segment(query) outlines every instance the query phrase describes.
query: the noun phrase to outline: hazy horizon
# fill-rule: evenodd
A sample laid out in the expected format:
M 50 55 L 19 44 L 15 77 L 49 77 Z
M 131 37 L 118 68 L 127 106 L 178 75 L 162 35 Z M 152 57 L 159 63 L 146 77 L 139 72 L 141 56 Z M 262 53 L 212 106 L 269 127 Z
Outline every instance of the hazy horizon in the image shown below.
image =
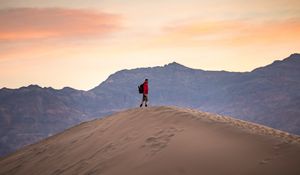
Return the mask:
M 207 70 L 221 70 L 237 72 L 246 72 L 270 64 L 276 60 L 281 60 L 292 54 L 300 51 L 300 1 L 294 0 L 256 0 L 249 2 L 241 0 L 226 0 L 204 1 L 188 0 L 183 2 L 178 0 L 150 1 L 133 0 L 129 1 L 109 0 L 70 1 L 66 0 L 43 1 L 33 0 L 20 1 L 16 0 L 0 0 L 0 87 L 16 88 L 33 84 L 37 84 L 43 87 L 52 87 L 58 89 L 68 86 L 76 89 L 87 90 L 96 86 L 114 72 L 124 69 L 159 66 L 170 63 L 174 61 L 191 68 Z
M 266 66 L 272 64 L 272 62 L 268 64 L 260 66 L 257 67 L 249 71 L 236 71 L 218 70 L 209 70 L 198 68 L 189 67 L 179 62 L 174 61 L 161 65 L 150 66 L 144 67 L 139 67 L 127 69 L 126 68 L 124 69 L 117 70 L 108 75 L 104 80 L 97 82 L 99 83 L 94 86 L 86 89 L 79 89 L 75 87 L 69 86 L 65 86 L 57 88 L 50 85 L 51 86 L 45 86 L 38 84 L 35 83 L 27 84 L 17 87 L 5 87 L 7 86 L 0 87 L 0 89 L 4 88 L 13 89 L 17 89 L 23 87 L 27 87 L 31 85 L 36 85 L 42 88 L 51 88 L 59 90 L 65 88 L 72 88 L 78 90 L 82 90 L 87 91 L 92 89 L 96 87 L 103 82 L 106 81 L 109 76 L 118 72 L 119 71 L 125 70 L 129 70 L 141 68 L 145 68 L 162 67 L 169 64 L 176 62 L 178 64 L 185 66 L 189 68 L 196 69 L 207 71 L 218 71 L 235 72 L 250 72 L 258 68 Z M 279 60 L 273 60 L 276 61 L 281 61 L 287 57 L 284 58 Z M 299 54 L 297 53 L 291 53 L 294 54 Z M 142 81 L 143 79 L 139 80 Z M 141 78 L 143 78 L 142 76 Z M 138 79 L 137 81 L 139 81 Z

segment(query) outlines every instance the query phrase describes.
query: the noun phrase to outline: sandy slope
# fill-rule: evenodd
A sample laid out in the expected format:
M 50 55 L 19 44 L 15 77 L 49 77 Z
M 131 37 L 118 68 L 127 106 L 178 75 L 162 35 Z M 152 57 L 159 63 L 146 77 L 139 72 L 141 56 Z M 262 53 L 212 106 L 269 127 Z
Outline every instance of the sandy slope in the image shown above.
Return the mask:
M 222 116 L 173 107 L 151 107 L 140 109 L 133 109 L 118 113 L 106 118 L 84 123 L 34 145 L 29 146 L 7 157 L 0 160 L 0 174 L 40 175 L 61 174 L 75 175 L 73 174 L 134 175 L 150 174 L 155 175 L 174 175 L 178 174 L 197 175 L 219 175 L 224 174 L 237 175 L 250 174 L 248 175 L 260 174 L 265 175 L 300 174 L 300 138 L 293 135 L 266 127 Z

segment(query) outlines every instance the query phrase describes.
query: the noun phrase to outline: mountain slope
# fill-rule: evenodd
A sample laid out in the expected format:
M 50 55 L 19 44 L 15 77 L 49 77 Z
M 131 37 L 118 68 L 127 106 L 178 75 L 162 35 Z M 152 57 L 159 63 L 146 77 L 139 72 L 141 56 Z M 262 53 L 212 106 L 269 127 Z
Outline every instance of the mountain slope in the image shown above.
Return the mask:
M 36 85 L 31 85 L 29 86 L 14 90 L 5 88 L 0 90 L 0 156 L 15 150 L 25 145 L 30 144 L 36 141 L 62 131 L 67 128 L 86 120 L 94 119 L 91 113 L 98 115 L 104 115 L 109 113 L 102 113 L 98 111 L 92 111 L 93 105 L 98 103 L 94 102 L 95 97 L 90 92 L 80 91 L 70 88 L 65 88 L 61 90 L 56 90 L 52 88 L 42 88 Z
M 207 71 L 189 68 L 174 62 L 167 65 L 150 68 L 141 68 L 116 72 L 98 86 L 88 91 L 81 91 L 70 88 L 58 90 L 51 88 L 44 88 L 34 85 L 17 89 L 0 88 L 0 156 L 6 154 L 26 145 L 59 132 L 78 123 L 107 115 L 119 110 L 135 107 L 139 105 L 141 98 L 137 91 L 137 87 L 145 78 L 149 78 L 150 95 L 149 93 L 150 105 L 173 105 L 192 108 L 224 115 L 229 115 L 241 119 L 259 123 L 300 135 L 300 54 L 294 54 L 281 61 L 277 61 L 267 66 L 243 73 L 220 71 Z
M 22 175 L 27 174 L 35 175 L 60 174 L 64 175 L 73 174 L 101 174 L 105 175 L 122 174 L 140 175 L 147 174 L 163 175 L 168 174 L 187 174 L 191 175 L 206 174 L 248 174 L 279 175 L 283 174 L 296 175 L 300 173 L 299 163 L 300 159 L 300 138 L 283 132 L 259 125 L 246 122 L 227 117 L 187 109 L 171 107 L 151 107 L 142 109 L 133 109 L 121 112 L 105 118 L 83 123 L 66 131 L 35 144 L 26 147 L 7 157 L 0 160 L 0 174 Z
M 240 73 L 221 71 L 207 71 L 191 69 L 177 63 L 173 63 L 160 67 L 125 70 L 115 73 L 97 87 L 89 91 L 112 100 L 109 107 L 125 108 L 136 106 L 140 101 L 140 97 L 132 94 L 136 94 L 136 87 L 143 78 L 149 78 L 150 94 L 150 102 L 155 105 L 175 105 L 194 108 L 210 112 L 233 116 L 238 118 L 263 124 L 300 135 L 300 54 L 293 54 L 282 61 L 276 61 L 268 66 L 256 69 L 251 72 Z

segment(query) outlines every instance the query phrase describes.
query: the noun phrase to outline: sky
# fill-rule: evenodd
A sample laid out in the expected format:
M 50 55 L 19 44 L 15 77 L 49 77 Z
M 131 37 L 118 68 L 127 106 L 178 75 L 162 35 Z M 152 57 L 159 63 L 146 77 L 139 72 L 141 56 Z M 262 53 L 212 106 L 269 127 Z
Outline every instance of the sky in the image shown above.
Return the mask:
M 33 84 L 37 84 L 43 87 L 52 87 L 59 89 L 67 86 L 83 90 L 88 90 L 98 85 L 110 75 L 120 70 L 141 67 L 161 66 L 175 61 L 188 67 L 206 70 L 221 70 L 241 72 L 250 71 L 256 68 L 270 64 L 275 60 L 282 60 L 291 54 L 300 52 L 300 0 L 253 0 L 249 1 L 241 0 L 151 0 L 57 0 L 0 0 L 0 87 L 17 88 Z

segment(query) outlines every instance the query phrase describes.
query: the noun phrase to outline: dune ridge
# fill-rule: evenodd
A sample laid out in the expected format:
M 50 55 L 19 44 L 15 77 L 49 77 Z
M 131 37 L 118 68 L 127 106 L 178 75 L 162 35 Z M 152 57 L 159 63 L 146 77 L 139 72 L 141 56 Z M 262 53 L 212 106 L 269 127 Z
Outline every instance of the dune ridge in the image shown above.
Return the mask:
M 185 108 L 159 106 L 161 107 L 138 108 L 122 111 L 103 118 L 83 123 L 33 145 L 28 146 L 0 160 L 0 174 L 24 175 L 55 174 L 69 175 L 74 174 L 90 174 L 117 175 L 121 174 L 140 175 L 148 175 L 187 174 L 191 175 L 206 174 L 214 175 L 225 174 L 261 174 L 265 175 L 272 174 L 284 174 L 295 175 L 300 174 L 300 140 L 298 136 L 260 125 L 215 114 L 208 113 Z
M 173 107 L 175 109 L 193 113 L 197 116 L 198 115 L 205 114 L 204 117 L 210 120 L 218 122 L 223 122 L 231 124 L 242 129 L 245 129 L 251 132 L 258 134 L 267 135 L 276 137 L 281 138 L 287 142 L 295 142 L 300 143 L 300 136 L 276 129 L 263 125 L 251 122 L 238 119 L 228 116 L 216 114 L 211 115 L 211 113 L 203 112 L 192 109 L 187 108 Z

